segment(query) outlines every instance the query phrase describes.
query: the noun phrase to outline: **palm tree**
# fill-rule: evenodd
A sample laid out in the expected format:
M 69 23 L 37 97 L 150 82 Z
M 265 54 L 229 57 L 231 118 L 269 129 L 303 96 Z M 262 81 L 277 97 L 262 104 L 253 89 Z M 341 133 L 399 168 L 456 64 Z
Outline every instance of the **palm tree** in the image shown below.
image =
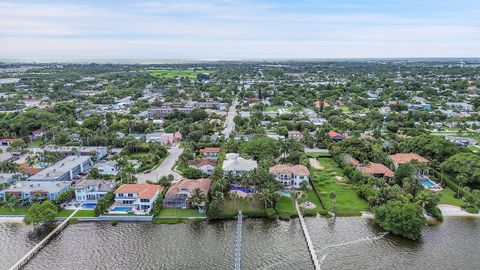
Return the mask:
M 247 205 L 248 203 L 249 208 L 249 210 L 255 201 L 255 199 L 253 195 L 250 195 L 246 197 Z
M 11 211 L 14 212 L 14 206 L 18 205 L 19 201 L 20 203 L 20 198 L 17 197 L 9 194 L 5 197 L 5 206 L 10 207 Z
M 457 198 L 460 198 L 460 190 L 462 190 L 465 183 L 467 183 L 468 179 L 466 175 L 464 173 L 460 173 L 457 177 L 457 179 L 456 179 L 460 187 L 460 188 L 457 189 Z
M 329 193 L 329 197 L 332 201 L 333 205 L 332 210 L 334 214 L 334 220 L 336 216 L 336 193 L 332 191 L 332 192 Z
M 476 189 L 475 189 L 473 190 L 472 191 L 472 195 L 473 195 L 475 199 L 474 204 L 475 208 L 479 209 L 478 208 L 478 202 L 480 195 L 480 190 Z
M 190 195 L 190 199 L 189 199 L 191 206 L 198 207 L 199 211 L 201 207 L 205 205 L 206 199 L 207 199 L 204 193 L 201 189 L 197 187 L 197 188 L 194 189 Z

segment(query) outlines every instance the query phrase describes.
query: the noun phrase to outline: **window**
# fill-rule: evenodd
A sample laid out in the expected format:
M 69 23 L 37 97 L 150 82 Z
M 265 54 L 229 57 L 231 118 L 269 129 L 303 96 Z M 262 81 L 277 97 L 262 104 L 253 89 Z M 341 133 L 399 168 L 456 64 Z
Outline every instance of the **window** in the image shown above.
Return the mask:
M 151 201 L 148 199 L 141 199 L 140 202 L 145 203 L 147 203 Z
M 133 197 L 133 195 L 134 194 L 130 193 L 127 195 L 129 198 Z

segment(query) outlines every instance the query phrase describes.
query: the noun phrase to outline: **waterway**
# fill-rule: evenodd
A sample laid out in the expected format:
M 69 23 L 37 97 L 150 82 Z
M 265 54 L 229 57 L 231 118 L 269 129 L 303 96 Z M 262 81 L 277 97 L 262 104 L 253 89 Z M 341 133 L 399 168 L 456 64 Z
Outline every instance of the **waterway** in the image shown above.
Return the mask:
M 32 260 L 24 269 L 233 269 L 236 221 L 226 221 L 213 223 L 199 222 L 172 225 L 144 223 L 120 223 L 116 226 L 106 223 L 82 223 L 70 225 Z M 385 233 L 370 220 L 354 217 L 345 218 L 339 217 L 334 223 L 324 218 L 305 218 L 322 269 L 480 269 L 480 219 L 447 218 L 442 225 L 425 227 L 421 241 L 410 241 Z M 298 219 L 290 221 L 272 221 L 257 219 L 246 219 L 243 225 L 243 246 L 242 269 L 313 269 L 311 261 Z M 20 224 L 0 224 L 0 269 L 7 269 L 31 247 L 40 240 L 39 236 L 30 233 L 31 227 Z

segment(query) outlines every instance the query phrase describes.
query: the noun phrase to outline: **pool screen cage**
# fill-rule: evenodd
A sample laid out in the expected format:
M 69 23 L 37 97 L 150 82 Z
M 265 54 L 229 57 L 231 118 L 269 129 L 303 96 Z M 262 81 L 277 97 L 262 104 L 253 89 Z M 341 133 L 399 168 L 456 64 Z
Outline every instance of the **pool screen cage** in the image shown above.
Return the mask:
M 166 195 L 163 201 L 163 206 L 166 207 L 185 208 L 188 206 L 188 195 L 184 194 L 172 194 L 170 195 Z

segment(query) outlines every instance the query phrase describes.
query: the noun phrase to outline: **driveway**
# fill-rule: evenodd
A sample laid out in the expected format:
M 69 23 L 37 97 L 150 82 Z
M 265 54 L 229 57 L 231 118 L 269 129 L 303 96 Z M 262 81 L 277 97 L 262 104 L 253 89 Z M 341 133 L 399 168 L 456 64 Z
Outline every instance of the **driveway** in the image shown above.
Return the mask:
M 234 118 L 237 114 L 236 107 L 238 104 L 238 97 L 236 97 L 229 109 L 229 111 L 227 115 L 225 123 L 225 127 L 221 134 L 223 134 L 225 138 L 229 138 L 230 135 L 234 129 L 235 124 L 234 122 Z
M 183 150 L 182 148 L 173 147 L 168 149 L 169 155 L 157 168 L 146 174 L 142 173 L 137 174 L 138 183 L 144 183 L 148 180 L 155 181 L 159 180 L 163 176 L 167 176 L 171 173 L 177 181 L 183 177 L 172 169 L 175 163 L 178 159 L 181 154 L 182 154 Z

